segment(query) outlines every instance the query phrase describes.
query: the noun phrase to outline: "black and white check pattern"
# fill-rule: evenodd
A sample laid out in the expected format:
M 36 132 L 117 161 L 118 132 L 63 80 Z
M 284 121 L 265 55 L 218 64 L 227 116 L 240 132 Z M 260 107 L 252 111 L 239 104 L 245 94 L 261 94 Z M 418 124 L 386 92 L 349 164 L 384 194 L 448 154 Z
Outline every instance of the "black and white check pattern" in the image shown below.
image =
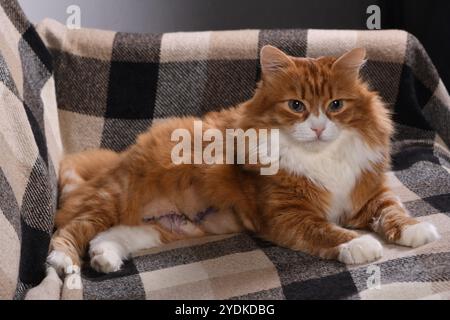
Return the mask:
M 35 29 L 26 19 L 16 2 L 1 0 L 0 5 L 0 172 L 0 298 L 21 298 L 27 289 L 38 284 L 46 273 L 44 264 L 53 227 L 53 218 L 57 201 L 57 182 L 55 161 L 59 162 L 58 155 L 63 150 L 56 144 L 57 115 L 53 73 L 51 56 Z
M 349 49 L 360 46 L 367 48 L 368 60 L 363 69 L 363 76 L 391 107 L 397 128 L 393 151 L 393 171 L 389 173 L 391 185 L 412 215 L 435 224 L 442 235 L 441 240 L 421 248 L 411 249 L 385 244 L 383 258 L 371 265 L 379 267 L 381 286 L 376 290 L 368 288 L 368 266 L 347 266 L 278 247 L 244 234 L 208 237 L 175 243 L 141 252 L 125 264 L 123 270 L 109 275 L 98 274 L 87 266 L 82 270 L 82 289 L 72 290 L 64 285 L 62 299 L 141 299 L 210 298 L 231 299 L 348 299 L 407 298 L 450 298 L 450 152 L 450 97 L 424 49 L 413 35 L 397 30 L 366 31 L 310 30 L 250 30 L 156 34 L 130 34 L 86 29 L 69 30 L 53 20 L 45 20 L 34 29 L 27 21 L 15 1 L 0 0 L 0 147 L 0 288 L 0 298 L 23 297 L 23 293 L 42 279 L 44 264 L 56 203 L 56 173 L 62 154 L 100 147 L 122 150 L 134 142 L 136 136 L 154 122 L 169 116 L 198 115 L 242 102 L 251 96 L 259 77 L 258 54 L 263 45 L 272 44 L 295 56 L 338 55 Z

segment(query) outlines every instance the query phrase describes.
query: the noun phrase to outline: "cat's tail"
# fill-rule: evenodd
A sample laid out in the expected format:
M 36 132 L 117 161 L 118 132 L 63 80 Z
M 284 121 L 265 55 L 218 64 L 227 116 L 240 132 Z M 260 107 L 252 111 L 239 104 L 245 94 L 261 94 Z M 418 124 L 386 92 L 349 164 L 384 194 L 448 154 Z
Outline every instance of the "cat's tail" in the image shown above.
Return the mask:
M 90 180 L 105 170 L 115 165 L 120 160 L 120 154 L 111 150 L 103 149 L 95 149 L 93 150 L 89 150 L 69 155 L 64 158 L 60 163 L 59 176 L 59 188 L 60 202 L 63 202 L 73 191 L 77 189 L 85 182 Z

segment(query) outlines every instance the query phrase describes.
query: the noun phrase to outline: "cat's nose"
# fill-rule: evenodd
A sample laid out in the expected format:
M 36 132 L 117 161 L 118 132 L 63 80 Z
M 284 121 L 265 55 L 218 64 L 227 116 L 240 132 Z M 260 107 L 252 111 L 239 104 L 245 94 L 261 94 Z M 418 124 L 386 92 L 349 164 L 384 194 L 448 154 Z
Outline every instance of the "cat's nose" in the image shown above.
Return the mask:
M 320 138 L 321 135 L 325 129 L 325 126 L 318 126 L 316 127 L 311 127 L 311 130 L 315 132 L 317 137 Z

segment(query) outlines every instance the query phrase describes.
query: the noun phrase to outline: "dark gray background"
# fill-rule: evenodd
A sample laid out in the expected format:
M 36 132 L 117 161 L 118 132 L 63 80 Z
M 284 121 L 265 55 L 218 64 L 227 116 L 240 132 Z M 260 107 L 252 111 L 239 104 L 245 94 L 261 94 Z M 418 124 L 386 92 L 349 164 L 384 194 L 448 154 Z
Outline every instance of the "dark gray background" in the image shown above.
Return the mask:
M 25 11 L 33 22 L 37 22 L 48 16 L 64 23 L 67 19 L 66 8 L 70 5 L 75 4 L 81 7 L 81 26 L 128 32 L 158 32 L 216 30 L 252 28 L 310 28 L 333 29 L 366 29 L 366 8 L 372 4 L 380 5 L 383 29 L 393 28 L 404 29 L 416 35 L 426 48 L 439 71 L 444 82 L 450 87 L 450 17 L 450 1 L 444 0 L 19 0 Z
M 130 32 L 159 32 L 250 28 L 286 28 L 299 27 L 322 28 L 365 28 L 367 6 L 375 2 L 370 0 L 340 0 L 336 1 L 322 0 L 186 0 L 18 0 L 32 21 L 36 22 L 46 17 L 51 17 L 64 23 L 67 19 L 66 8 L 70 5 L 75 4 L 80 6 L 82 15 L 82 26 Z

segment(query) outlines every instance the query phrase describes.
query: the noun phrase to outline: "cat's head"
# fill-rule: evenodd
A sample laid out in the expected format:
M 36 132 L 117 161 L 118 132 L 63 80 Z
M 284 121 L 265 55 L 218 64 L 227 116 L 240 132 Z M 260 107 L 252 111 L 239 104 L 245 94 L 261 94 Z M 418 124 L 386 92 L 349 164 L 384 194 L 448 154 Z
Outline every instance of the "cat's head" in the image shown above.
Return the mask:
M 365 49 L 359 48 L 351 50 L 339 57 L 301 58 L 289 56 L 280 50 L 272 46 L 264 46 L 261 51 L 260 59 L 262 75 L 250 111 L 255 122 L 262 127 L 278 128 L 291 137 L 294 142 L 313 149 L 319 149 L 333 143 L 346 131 L 358 132 L 370 144 L 388 144 L 389 139 L 392 132 L 392 125 L 386 109 L 377 94 L 369 90 L 367 86 L 359 77 L 360 68 L 365 62 Z

